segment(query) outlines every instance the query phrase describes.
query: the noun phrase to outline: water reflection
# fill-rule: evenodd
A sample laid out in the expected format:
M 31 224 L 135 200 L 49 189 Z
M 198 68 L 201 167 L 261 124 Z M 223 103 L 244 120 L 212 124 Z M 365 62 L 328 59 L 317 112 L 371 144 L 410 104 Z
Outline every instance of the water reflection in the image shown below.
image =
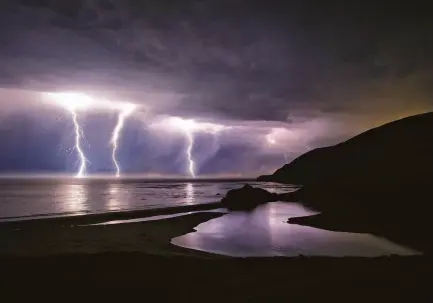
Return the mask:
M 216 202 L 229 190 L 243 186 L 245 182 L 187 182 L 183 183 L 167 181 L 155 182 L 148 182 L 140 180 L 135 181 L 112 179 L 103 180 L 83 179 L 66 179 L 62 180 L 30 180 L 0 180 L 0 195 L 1 199 L 0 208 L 0 220 L 13 217 L 48 216 L 89 213 L 100 213 L 105 211 L 132 210 L 151 208 L 160 208 L 176 206 Z M 274 192 L 287 192 L 292 190 L 292 186 L 267 183 L 252 182 L 253 186 L 267 189 Z
M 392 254 L 406 255 L 417 254 L 414 250 L 400 246 L 387 240 L 367 234 L 357 234 L 327 231 L 321 229 L 285 223 L 289 217 L 302 216 L 314 214 L 315 213 L 296 203 L 285 203 L 275 202 L 259 207 L 252 212 L 234 212 L 201 224 L 195 228 L 197 232 L 172 239 L 173 244 L 188 248 L 233 256 L 296 256 L 300 255 L 339 256 L 365 256 L 369 257 Z
M 118 210 L 120 207 L 120 192 L 119 188 L 117 184 L 110 184 L 108 190 L 107 209 L 110 211 Z
M 268 231 L 275 229 L 275 225 L 277 224 L 279 220 L 277 216 L 277 211 L 273 204 L 268 207 L 268 208 L 264 209 L 265 214 L 264 217 L 267 218 L 266 223 L 267 224 L 266 229 Z M 269 244 L 272 247 L 278 247 L 278 240 L 275 236 L 275 233 L 269 232 L 267 233 Z
M 195 196 L 195 191 L 194 184 L 192 183 L 187 183 L 185 187 L 186 196 L 185 194 L 186 200 L 186 204 L 190 205 L 191 204 L 195 204 L 196 201 Z
M 66 213 L 82 213 L 88 211 L 88 190 L 86 184 L 62 184 L 58 190 L 56 204 L 62 209 L 59 211 Z
M 131 200 L 131 190 L 129 190 L 129 187 L 124 184 L 120 184 L 114 183 L 113 184 L 109 184 L 108 188 L 107 199 L 107 210 L 112 211 L 117 211 L 127 209 L 129 208 Z

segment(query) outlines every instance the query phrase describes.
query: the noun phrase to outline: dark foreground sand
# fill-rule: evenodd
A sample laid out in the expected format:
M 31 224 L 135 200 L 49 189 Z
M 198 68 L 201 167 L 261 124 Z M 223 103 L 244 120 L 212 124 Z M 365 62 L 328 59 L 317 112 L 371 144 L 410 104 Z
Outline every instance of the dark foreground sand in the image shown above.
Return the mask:
M 79 296 L 79 301 L 110 301 L 125 302 L 127 297 L 134 295 L 136 301 L 155 302 L 175 301 L 180 302 L 301 302 L 431 302 L 432 297 L 431 286 L 432 269 L 430 256 L 367 258 L 246 258 L 242 259 L 223 257 L 176 247 L 170 244 L 170 239 L 192 231 L 195 225 L 220 215 L 213 213 L 199 213 L 157 221 L 103 226 L 67 226 L 40 224 L 23 225 L 18 231 L 16 226 L 0 226 L 0 264 L 1 268 L 0 283 L 3 291 L 18 289 L 14 291 L 14 296 L 19 294 L 33 297 L 34 293 L 27 286 L 32 286 L 43 292 L 45 298 L 51 297 L 61 299 Z M 112 297 L 115 291 L 121 292 L 122 297 Z
M 138 252 L 150 255 L 185 255 L 208 258 L 219 256 L 178 247 L 171 244 L 171 239 L 194 231 L 194 227 L 205 221 L 221 216 L 221 213 L 204 212 L 186 215 L 167 219 L 135 223 L 104 225 L 66 225 L 61 221 L 56 221 L 49 224 L 44 220 L 29 222 L 25 222 L 20 226 L 15 224 L 11 226 L 0 226 L 0 236 L 1 242 L 0 255 L 28 256 L 38 256 L 116 252 Z

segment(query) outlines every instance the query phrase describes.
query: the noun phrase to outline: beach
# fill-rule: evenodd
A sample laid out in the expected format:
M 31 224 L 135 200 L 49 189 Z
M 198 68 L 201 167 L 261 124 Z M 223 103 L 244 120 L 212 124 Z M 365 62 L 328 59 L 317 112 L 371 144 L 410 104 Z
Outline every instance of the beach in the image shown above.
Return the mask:
M 357 257 L 339 258 L 326 257 L 264 258 L 232 258 L 178 247 L 169 243 L 172 238 L 194 231 L 194 227 L 203 222 L 221 216 L 217 213 L 205 212 L 152 221 L 122 224 L 86 226 L 49 226 L 45 224 L 16 228 L 0 227 L 0 236 L 2 240 L 0 263 L 2 267 L 2 285 L 22 286 L 43 284 L 52 287 L 58 284 L 63 290 L 71 279 L 80 284 L 115 281 L 117 286 L 127 281 L 137 281 L 144 287 L 146 296 L 157 295 L 160 300 L 184 299 L 216 302 L 229 298 L 243 302 L 261 301 L 274 299 L 301 300 L 319 300 L 330 297 L 335 301 L 346 301 L 349 296 L 352 302 L 378 301 L 385 300 L 422 302 L 431 297 L 428 282 L 431 275 L 431 256 L 361 258 Z M 97 293 L 98 298 L 110 297 L 109 292 Z
M 2 243 L 0 250 L 0 255 L 10 255 L 27 257 L 72 254 L 81 254 L 113 252 L 137 252 L 152 255 L 175 256 L 175 255 L 208 257 L 210 254 L 185 249 L 169 244 L 172 238 L 194 231 L 194 227 L 203 222 L 222 215 L 218 213 L 198 213 L 171 218 L 145 222 L 105 225 L 70 225 L 73 218 L 50 220 L 34 220 L 30 222 L 16 222 L 12 225 L 0 226 L 0 236 Z M 81 223 L 81 219 L 77 218 L 77 222 Z
M 123 289 L 122 296 L 135 294 L 152 301 L 181 300 L 207 302 L 220 302 L 228 299 L 238 302 L 316 301 L 328 299 L 334 302 L 345 302 L 388 301 L 407 301 L 422 302 L 431 299 L 429 282 L 432 275 L 431 259 L 430 255 L 355 257 L 310 256 L 301 254 L 308 251 L 321 255 L 320 247 L 330 247 L 327 253 L 356 252 L 366 245 L 376 245 L 379 240 L 358 242 L 356 235 L 330 233 L 323 230 L 309 229 L 299 226 L 290 226 L 287 222 L 288 217 L 303 214 L 306 210 L 298 204 L 277 202 L 267 204 L 249 212 L 228 212 L 216 209 L 221 207 L 220 203 L 186 204 L 163 208 L 104 212 L 79 215 L 12 220 L 0 222 L 0 262 L 2 273 L 0 280 L 3 289 L 12 290 L 32 287 L 52 293 L 56 292 L 78 294 L 75 290 L 79 284 L 81 293 L 86 288 L 86 300 L 95 296 L 99 300 L 112 299 L 111 292 Z M 217 252 L 190 248 L 203 243 L 194 243 L 196 234 L 202 237 L 216 228 L 211 236 L 219 240 L 228 235 L 231 245 L 241 239 L 237 244 L 243 247 L 243 252 L 270 255 L 266 257 L 234 257 Z M 172 244 L 173 240 L 187 237 L 189 248 Z M 278 249 L 292 249 L 287 257 L 278 257 L 282 251 Z M 13 291 L 20 294 L 33 296 L 33 292 Z M 343 242 L 347 243 L 349 250 L 342 250 Z

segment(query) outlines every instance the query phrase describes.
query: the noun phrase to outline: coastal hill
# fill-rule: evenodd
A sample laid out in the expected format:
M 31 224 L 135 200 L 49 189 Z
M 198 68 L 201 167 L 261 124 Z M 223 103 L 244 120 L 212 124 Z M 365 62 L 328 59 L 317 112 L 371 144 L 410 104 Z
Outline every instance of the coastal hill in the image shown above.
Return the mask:
M 289 164 L 285 165 L 270 176 L 261 176 L 258 180 L 306 185 L 327 183 L 338 184 L 351 184 L 360 182 L 365 184 L 402 183 L 412 182 L 416 180 L 430 179 L 432 175 L 433 151 L 433 112 L 430 112 L 398 120 L 367 131 L 335 146 L 319 148 L 302 155 Z
M 431 212 L 433 200 L 433 113 L 429 112 L 395 121 L 367 131 L 346 141 L 336 145 L 312 150 L 279 169 L 272 175 L 258 177 L 259 181 L 299 184 L 303 188 L 292 194 L 288 194 L 283 198 L 288 201 L 299 201 L 322 212 L 320 216 L 291 219 L 291 223 L 304 224 L 336 230 L 370 232 L 388 236 L 423 249 L 431 250 L 431 243 L 426 247 L 427 241 L 422 239 L 426 233 L 431 234 Z

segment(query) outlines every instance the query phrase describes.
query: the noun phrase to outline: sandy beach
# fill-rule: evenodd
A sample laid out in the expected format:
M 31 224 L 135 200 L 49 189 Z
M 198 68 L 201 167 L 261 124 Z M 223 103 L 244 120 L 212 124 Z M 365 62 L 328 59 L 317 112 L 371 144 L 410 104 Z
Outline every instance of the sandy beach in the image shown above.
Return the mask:
M 2 243 L 0 250 L 0 255 L 27 256 L 41 256 L 65 254 L 78 254 L 114 252 L 137 252 L 152 255 L 186 255 L 200 257 L 208 257 L 212 254 L 180 248 L 169 243 L 172 238 L 194 231 L 194 227 L 203 222 L 221 216 L 220 213 L 205 212 L 192 214 L 166 219 L 143 222 L 106 225 L 70 225 L 72 217 L 65 220 L 58 219 L 54 221 L 36 220 L 22 223 L 16 222 L 12 225 L 0 226 L 0 236 Z M 76 223 L 81 223 L 82 219 L 77 218 Z
M 354 292 L 358 294 L 350 302 L 365 302 L 374 296 L 375 300 L 414 300 L 420 302 L 430 297 L 428 281 L 431 274 L 431 260 L 430 256 L 363 258 L 301 257 L 293 258 L 233 258 L 181 248 L 169 243 L 172 238 L 194 231 L 194 227 L 203 222 L 222 215 L 218 213 L 204 212 L 159 220 L 124 224 L 81 226 L 66 226 L 62 224 L 38 224 L 8 225 L 0 227 L 0 263 L 2 267 L 1 285 L 21 286 L 42 284 L 64 288 L 68 279 L 82 284 L 108 281 L 124 282 L 137 281 L 146 288 L 146 295 L 156 295 L 161 300 L 183 299 L 216 302 L 229 298 L 242 302 L 261 301 L 284 298 L 307 301 L 328 298 L 344 302 L 348 296 L 353 297 Z M 111 297 L 107 292 L 97 294 L 99 298 Z

